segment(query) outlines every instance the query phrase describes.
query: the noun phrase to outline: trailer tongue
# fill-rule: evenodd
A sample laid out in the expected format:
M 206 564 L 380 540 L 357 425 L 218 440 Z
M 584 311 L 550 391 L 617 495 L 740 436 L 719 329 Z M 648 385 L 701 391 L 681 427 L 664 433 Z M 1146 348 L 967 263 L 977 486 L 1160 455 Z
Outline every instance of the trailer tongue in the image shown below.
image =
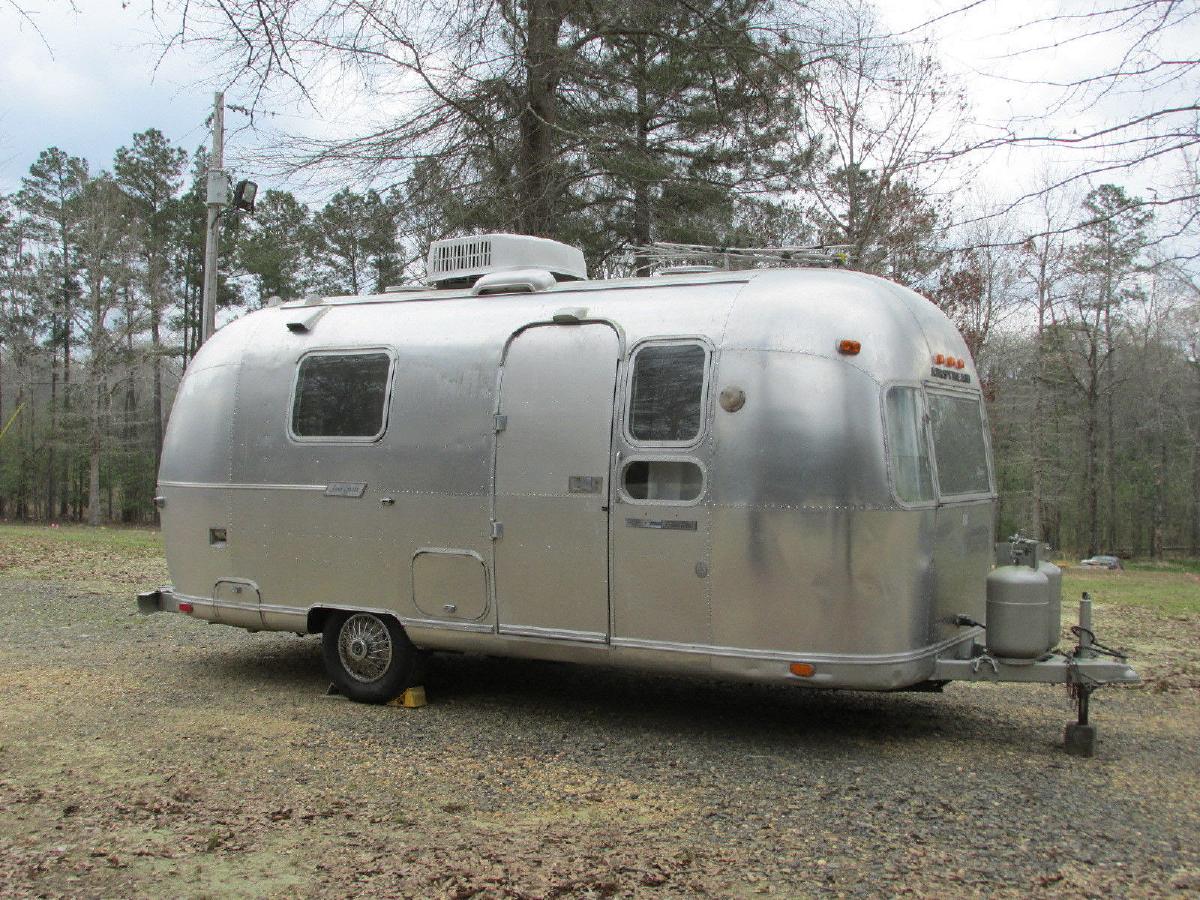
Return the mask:
M 1108 684 L 1137 682 L 1139 678 L 1126 661 L 1125 655 L 1096 641 L 1092 623 L 1092 600 L 1085 591 L 1079 607 L 1079 624 L 1070 629 L 1079 641 L 1070 653 L 1053 652 L 1061 629 L 1061 570 L 1041 558 L 1044 545 L 1015 535 L 1008 543 L 996 545 L 999 565 L 987 578 L 987 638 L 984 646 L 976 645 L 970 658 L 936 659 L 932 681 L 976 681 L 1066 684 L 1077 706 L 1078 721 L 1066 726 L 1064 745 L 1068 754 L 1089 757 L 1094 754 L 1096 727 L 1089 722 L 1089 701 L 1091 693 Z

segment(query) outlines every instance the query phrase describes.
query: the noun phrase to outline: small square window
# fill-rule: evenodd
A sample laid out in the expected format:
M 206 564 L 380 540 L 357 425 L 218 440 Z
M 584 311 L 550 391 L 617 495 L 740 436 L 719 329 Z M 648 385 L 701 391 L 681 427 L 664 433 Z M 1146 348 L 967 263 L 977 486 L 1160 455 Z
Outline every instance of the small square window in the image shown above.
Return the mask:
M 625 491 L 633 500 L 667 502 L 688 502 L 696 500 L 702 492 L 704 480 L 702 471 L 699 465 L 689 460 L 635 460 L 624 468 L 623 483 Z

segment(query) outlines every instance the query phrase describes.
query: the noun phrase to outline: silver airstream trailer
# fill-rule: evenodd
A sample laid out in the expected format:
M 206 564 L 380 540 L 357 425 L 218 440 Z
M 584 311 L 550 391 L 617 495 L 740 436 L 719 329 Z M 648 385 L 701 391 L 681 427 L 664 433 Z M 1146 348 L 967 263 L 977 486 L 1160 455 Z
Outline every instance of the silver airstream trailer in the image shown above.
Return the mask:
M 618 665 L 817 687 L 875 690 L 935 687 L 954 679 L 1052 681 L 1085 686 L 1137 677 L 1119 660 L 1101 659 L 1087 630 L 1072 657 L 1050 653 L 1059 640 L 1056 590 L 1036 554 L 1017 541 L 993 572 L 995 487 L 978 376 L 961 335 L 934 305 L 908 289 L 862 273 L 815 267 L 670 272 L 647 278 L 588 281 L 581 252 L 552 241 L 507 234 L 439 241 L 430 251 L 427 286 L 373 296 L 313 297 L 254 312 L 221 328 L 189 365 L 172 411 L 159 474 L 159 499 L 172 585 L 140 596 L 139 606 L 251 629 L 323 633 L 325 662 L 335 686 L 354 700 L 387 701 L 413 682 L 423 653 L 446 650 Z M 1005 623 L 1003 641 L 983 628 L 989 613 Z

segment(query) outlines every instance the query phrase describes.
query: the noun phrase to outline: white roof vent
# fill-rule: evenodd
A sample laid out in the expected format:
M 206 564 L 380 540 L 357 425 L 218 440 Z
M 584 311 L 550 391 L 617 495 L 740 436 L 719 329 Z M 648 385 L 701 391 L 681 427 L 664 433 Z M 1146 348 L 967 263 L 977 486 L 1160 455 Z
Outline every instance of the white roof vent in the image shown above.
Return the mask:
M 427 262 L 427 281 L 439 287 L 456 287 L 472 285 L 479 277 L 493 273 L 530 269 L 549 271 L 557 280 L 582 280 L 587 278 L 586 265 L 583 254 L 579 249 L 553 240 L 529 236 L 499 233 L 435 241 L 430 247 Z

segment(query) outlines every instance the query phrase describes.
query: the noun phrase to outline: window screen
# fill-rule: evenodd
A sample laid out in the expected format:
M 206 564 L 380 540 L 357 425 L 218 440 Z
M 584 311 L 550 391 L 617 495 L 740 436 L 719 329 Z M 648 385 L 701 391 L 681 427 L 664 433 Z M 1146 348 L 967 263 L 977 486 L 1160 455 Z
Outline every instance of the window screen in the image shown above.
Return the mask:
M 301 362 L 292 412 L 292 430 L 296 436 L 312 438 L 374 438 L 382 434 L 390 359 L 386 353 L 363 353 L 359 354 L 330 354 L 306 356 Z
M 700 496 L 703 483 L 703 473 L 696 463 L 684 460 L 638 460 L 630 463 L 624 470 L 623 481 L 624 488 L 632 499 L 652 501 L 691 501 Z
M 934 499 L 929 456 L 924 427 L 924 410 L 920 389 L 909 387 L 893 387 L 887 393 L 886 408 L 890 456 L 896 493 L 900 500 L 907 503 L 917 503 Z
M 929 409 L 940 490 L 943 495 L 969 494 L 990 492 L 988 461 L 981 405 L 979 399 L 957 397 L 930 392 L 929 397 Z
M 644 441 L 687 443 L 699 436 L 702 418 L 701 402 L 706 358 L 706 350 L 700 345 L 675 344 L 643 347 L 635 356 L 630 414 L 630 432 L 635 440 Z

